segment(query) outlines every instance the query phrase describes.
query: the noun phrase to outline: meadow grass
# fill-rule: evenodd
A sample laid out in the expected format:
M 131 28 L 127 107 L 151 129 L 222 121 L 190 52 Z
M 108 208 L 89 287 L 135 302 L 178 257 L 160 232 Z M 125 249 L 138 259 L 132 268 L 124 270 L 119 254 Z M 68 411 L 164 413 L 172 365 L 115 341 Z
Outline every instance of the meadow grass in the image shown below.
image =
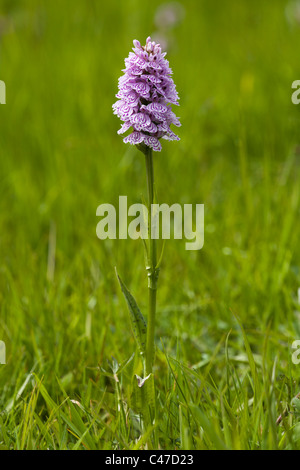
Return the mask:
M 300 337 L 300 308 L 296 291 L 300 288 L 299 219 L 300 177 L 299 108 L 291 104 L 291 83 L 300 77 L 298 48 L 300 31 L 293 2 L 277 1 L 182 1 L 185 16 L 171 28 L 158 28 L 154 22 L 159 0 L 124 0 L 99 1 L 61 0 L 57 6 L 49 0 L 0 0 L 0 77 L 7 85 L 6 105 L 0 108 L 0 339 L 6 342 L 8 364 L 0 366 L 0 449 L 140 449 L 152 447 L 163 449 L 300 449 L 300 420 L 292 400 L 300 391 L 300 365 L 292 364 L 292 342 Z M 133 374 L 141 375 L 125 303 L 114 272 L 115 267 L 136 297 L 142 311 L 147 313 L 147 285 L 141 241 L 99 241 L 96 236 L 96 208 L 103 203 L 117 204 L 119 195 L 127 195 L 129 204 L 140 202 L 147 184 L 143 156 L 133 147 L 123 144 L 117 133 L 120 124 L 111 109 L 121 68 L 135 38 L 143 43 L 148 35 L 155 34 L 167 40 L 169 58 L 181 100 L 181 143 L 164 143 L 162 154 L 155 154 L 156 189 L 160 203 L 205 203 L 205 247 L 199 252 L 185 252 L 185 241 L 171 240 L 166 244 L 158 292 L 155 375 L 158 418 L 154 428 L 141 426 L 141 402 Z

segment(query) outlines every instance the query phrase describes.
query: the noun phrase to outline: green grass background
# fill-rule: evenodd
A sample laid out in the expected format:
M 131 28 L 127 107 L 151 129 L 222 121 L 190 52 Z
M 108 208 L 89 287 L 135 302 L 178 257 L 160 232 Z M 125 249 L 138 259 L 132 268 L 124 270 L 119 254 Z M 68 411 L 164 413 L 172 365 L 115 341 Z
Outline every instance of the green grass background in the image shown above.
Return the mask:
M 0 79 L 6 82 L 8 103 L 0 108 L 0 337 L 7 345 L 7 365 L 0 368 L 0 444 L 2 449 L 140 449 L 148 445 L 149 434 L 140 430 L 139 410 L 132 397 L 134 373 L 140 373 L 138 361 L 133 359 L 120 375 L 119 385 L 98 368 L 113 357 L 122 364 L 135 350 L 125 304 L 114 273 L 115 266 L 137 300 L 143 312 L 147 312 L 147 287 L 142 244 L 136 241 L 99 241 L 96 236 L 96 208 L 103 203 L 117 204 L 119 195 L 128 195 L 129 204 L 140 202 L 147 189 L 143 155 L 118 137 L 119 121 L 111 112 L 118 79 L 134 38 L 144 42 L 149 34 L 165 39 L 181 102 L 178 112 L 182 122 L 180 143 L 164 142 L 162 152 L 155 155 L 156 186 L 160 203 L 205 203 L 205 247 L 199 252 L 186 252 L 184 241 L 167 242 L 158 291 L 156 384 L 160 420 L 155 427 L 161 449 L 300 449 L 300 426 L 297 410 L 289 402 L 300 390 L 300 365 L 293 365 L 291 343 L 300 337 L 298 291 L 300 286 L 299 221 L 300 175 L 299 108 L 291 103 L 292 82 L 300 78 L 299 46 L 300 28 L 300 8 L 297 2 L 257 0 L 181 0 L 183 16 L 173 27 L 159 26 L 155 20 L 161 0 L 111 0 L 61 0 L 58 4 L 49 0 L 0 0 Z M 278 427 L 275 420 L 285 411 L 286 416 Z

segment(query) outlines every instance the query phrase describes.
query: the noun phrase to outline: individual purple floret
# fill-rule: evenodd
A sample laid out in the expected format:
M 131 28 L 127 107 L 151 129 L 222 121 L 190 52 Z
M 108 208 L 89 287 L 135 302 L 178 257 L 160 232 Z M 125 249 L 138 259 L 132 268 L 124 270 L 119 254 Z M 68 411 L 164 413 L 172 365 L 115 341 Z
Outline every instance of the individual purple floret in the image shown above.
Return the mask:
M 134 53 L 130 52 L 128 57 L 125 61 L 124 75 L 119 80 L 119 93 L 115 96 L 119 99 L 113 106 L 114 113 L 124 122 L 118 133 L 123 134 L 131 128 L 133 132 L 125 138 L 123 142 L 137 145 L 142 143 L 156 151 L 161 151 L 160 139 L 171 140 L 181 140 L 170 128 L 171 123 L 180 128 L 180 121 L 172 111 L 171 105 L 179 105 L 179 99 L 172 76 L 172 71 L 169 66 L 169 62 L 165 59 L 166 53 L 162 53 L 160 45 L 152 42 L 150 36 L 146 42 L 146 46 L 142 47 L 138 40 L 134 40 Z

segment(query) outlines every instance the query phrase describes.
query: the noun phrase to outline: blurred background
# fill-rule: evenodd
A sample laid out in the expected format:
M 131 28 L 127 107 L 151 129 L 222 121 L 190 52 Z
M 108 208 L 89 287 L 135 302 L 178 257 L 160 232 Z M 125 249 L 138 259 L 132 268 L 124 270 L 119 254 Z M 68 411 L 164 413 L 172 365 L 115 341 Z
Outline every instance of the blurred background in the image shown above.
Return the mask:
M 184 241 L 170 241 L 166 246 L 158 296 L 158 334 L 171 354 L 180 338 L 184 362 L 194 365 L 210 357 L 220 339 L 232 329 L 230 345 L 233 354 L 242 352 L 243 345 L 233 313 L 240 315 L 255 353 L 260 351 L 267 324 L 271 331 L 271 347 L 280 351 L 283 370 L 290 356 L 289 341 L 300 338 L 298 292 L 300 286 L 299 223 L 299 187 L 300 165 L 299 119 L 300 107 L 291 104 L 292 82 L 300 78 L 299 44 L 300 30 L 300 1 L 187 0 L 174 2 L 126 0 L 62 0 L 58 3 L 48 0 L 0 0 L 0 79 L 6 82 L 6 104 L 0 110 L 0 339 L 6 341 L 8 366 L 0 371 L 2 401 L 6 401 L 16 386 L 32 368 L 46 376 L 48 391 L 56 388 L 53 376 L 66 377 L 67 386 L 76 388 L 83 380 L 87 367 L 93 367 L 112 354 L 120 360 L 134 348 L 124 303 L 114 273 L 115 265 L 144 312 L 148 303 L 142 244 L 136 241 L 99 241 L 96 236 L 96 208 L 103 203 L 117 204 L 120 195 L 127 195 L 129 204 L 138 203 L 146 192 L 146 178 L 143 157 L 135 148 L 124 144 L 117 132 L 121 124 L 112 111 L 118 80 L 134 39 L 144 43 L 149 35 L 162 44 L 168 55 L 181 101 L 176 113 L 181 117 L 180 142 L 164 142 L 162 152 L 155 155 L 156 186 L 160 202 L 205 204 L 205 247 L 199 252 L 186 252 Z

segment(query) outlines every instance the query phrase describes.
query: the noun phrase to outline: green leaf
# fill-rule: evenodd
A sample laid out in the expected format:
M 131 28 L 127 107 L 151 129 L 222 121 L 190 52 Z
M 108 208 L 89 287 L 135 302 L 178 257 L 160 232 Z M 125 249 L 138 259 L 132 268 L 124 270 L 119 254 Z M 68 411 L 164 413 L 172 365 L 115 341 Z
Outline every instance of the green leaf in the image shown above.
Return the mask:
M 226 450 L 227 448 L 225 444 L 219 435 L 214 424 L 211 419 L 208 418 L 203 412 L 200 408 L 193 404 L 190 407 L 195 414 L 196 418 L 198 422 L 213 445 L 216 449 L 217 450 Z
M 153 374 L 150 374 L 146 377 L 140 377 L 136 374 L 133 378 L 132 386 L 131 405 L 132 409 L 142 414 L 144 419 L 145 423 L 152 423 L 151 414 L 151 409 L 153 409 L 155 405 L 155 397 L 154 378 Z
M 58 416 L 65 422 L 72 434 L 76 436 L 85 447 L 92 450 L 97 450 L 96 444 L 94 440 L 91 436 L 89 432 L 92 426 L 93 422 L 89 425 L 84 423 L 81 418 L 74 405 L 67 395 L 60 381 L 57 379 L 60 388 L 65 396 L 65 399 L 62 405 L 57 405 L 50 396 L 48 392 L 42 382 L 35 373 L 33 376 L 38 387 L 39 391 L 45 402 L 49 410 L 50 416 Z M 69 412 L 68 414 L 64 413 L 61 408 L 64 403 L 68 403 Z
M 233 313 L 238 323 L 241 330 L 248 359 L 251 373 L 254 386 L 254 391 L 255 399 L 260 399 L 261 395 L 260 385 L 258 377 L 257 370 L 254 358 L 248 339 L 245 331 L 240 319 L 239 318 L 235 313 Z
M 119 368 L 117 372 L 118 375 L 121 374 L 132 361 L 135 355 L 135 353 L 133 353 L 129 359 L 123 361 L 119 366 Z
M 136 376 L 134 375 L 132 378 L 131 388 L 130 405 L 131 409 L 132 409 L 137 413 L 142 413 L 144 404 L 143 405 L 143 401 L 142 390 L 139 388 Z
M 300 412 L 300 399 L 297 397 L 296 397 L 292 399 L 291 404 L 291 405 L 296 413 L 299 414 Z
M 128 305 L 130 316 L 132 328 L 138 348 L 141 354 L 145 354 L 147 326 L 144 318 L 134 298 L 122 281 L 119 276 L 116 269 L 116 273 L 120 286 Z

